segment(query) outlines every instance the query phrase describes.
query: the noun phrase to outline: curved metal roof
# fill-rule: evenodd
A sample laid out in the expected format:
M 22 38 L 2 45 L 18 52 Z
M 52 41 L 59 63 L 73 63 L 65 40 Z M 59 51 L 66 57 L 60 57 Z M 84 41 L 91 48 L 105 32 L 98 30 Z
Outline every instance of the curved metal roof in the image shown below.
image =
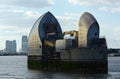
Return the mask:
M 57 32 L 61 37 L 62 35 L 62 30 L 60 26 L 60 25 L 57 20 L 52 13 L 48 11 L 49 12 L 47 12 L 38 18 L 38 19 L 34 24 L 30 32 L 29 36 L 30 38 L 31 33 L 36 30 L 37 30 L 38 33 L 40 38 L 41 39 L 45 38 L 45 32 L 44 34 L 43 24 L 46 23 L 53 23 L 57 24 Z
M 34 24 L 30 32 L 31 34 L 32 32 L 32 31 L 36 28 L 34 27 L 39 28 L 34 25 L 37 24 L 38 24 L 39 27 L 39 24 L 42 18 L 47 14 L 51 14 L 49 11 L 40 16 Z M 30 37 L 30 34 L 29 35 Z
M 79 27 L 83 27 L 81 26 L 88 28 L 89 30 L 89 28 L 93 23 L 97 22 L 93 15 L 87 12 L 85 12 L 81 17 L 79 21 Z

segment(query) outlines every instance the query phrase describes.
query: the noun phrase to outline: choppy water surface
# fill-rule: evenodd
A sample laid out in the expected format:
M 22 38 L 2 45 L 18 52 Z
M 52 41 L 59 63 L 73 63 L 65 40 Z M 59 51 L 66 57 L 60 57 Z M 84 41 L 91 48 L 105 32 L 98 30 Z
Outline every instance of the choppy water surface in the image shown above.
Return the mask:
M 120 57 L 109 57 L 108 59 L 109 63 L 108 61 L 108 67 L 109 73 L 107 74 L 70 74 L 56 73 L 48 72 L 44 72 L 37 70 L 31 70 L 27 68 L 27 56 L 0 56 L 0 79 L 120 79 Z

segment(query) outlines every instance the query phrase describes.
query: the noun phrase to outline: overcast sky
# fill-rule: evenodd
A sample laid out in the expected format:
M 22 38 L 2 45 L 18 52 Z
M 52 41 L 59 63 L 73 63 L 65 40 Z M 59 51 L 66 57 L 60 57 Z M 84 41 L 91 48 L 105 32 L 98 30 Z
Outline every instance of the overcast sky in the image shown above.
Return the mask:
M 110 48 L 120 48 L 120 0 L 1 0 L 0 3 L 0 49 L 4 49 L 5 47 L 5 41 L 8 40 L 16 40 L 17 42 L 17 49 L 18 51 L 21 47 L 21 39 L 22 35 L 29 35 L 30 30 L 37 19 L 44 13 L 48 11 L 52 12 L 58 20 L 61 26 L 63 31 L 68 30 L 78 30 L 78 24 L 80 16 L 85 12 L 90 12 L 97 20 L 100 26 L 100 35 L 106 37 L 108 46 Z

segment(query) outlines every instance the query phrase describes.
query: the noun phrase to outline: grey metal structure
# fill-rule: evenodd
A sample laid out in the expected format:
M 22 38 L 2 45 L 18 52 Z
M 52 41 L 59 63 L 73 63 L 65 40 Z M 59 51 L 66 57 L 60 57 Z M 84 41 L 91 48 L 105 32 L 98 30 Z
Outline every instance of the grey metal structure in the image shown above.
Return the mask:
M 28 42 L 29 46 L 28 44 L 29 48 L 29 52 L 28 55 L 42 55 L 42 46 L 44 45 L 42 45 L 44 42 L 46 40 L 54 42 L 56 39 L 61 39 L 62 37 L 62 31 L 60 26 L 56 18 L 49 12 L 48 12 L 44 14 L 43 14 L 35 23 L 29 35 L 29 41 Z
M 72 72 L 73 72 L 75 68 L 75 71 L 84 72 L 84 71 L 87 72 L 98 72 L 107 73 L 108 69 L 107 64 L 107 48 L 106 39 L 104 38 L 99 38 L 99 25 L 94 17 L 90 13 L 86 12 L 81 16 L 79 23 L 79 28 L 78 33 L 76 31 L 76 35 L 77 34 L 79 34 L 75 36 L 77 37 L 73 39 L 61 39 L 56 41 L 56 51 L 59 52 L 60 52 L 61 63 L 63 63 L 64 64 L 60 65 L 64 67 L 64 65 L 68 67 L 71 65 L 72 67 Z M 72 36 L 74 36 L 72 32 L 65 32 L 65 34 L 69 34 L 68 33 Z M 67 69 L 70 70 L 71 66 L 70 68 Z M 76 42 L 77 41 L 79 42 Z M 70 43 L 67 43 L 68 42 Z
M 35 22 L 35 23 L 32 29 L 31 30 L 28 40 L 28 67 L 31 68 L 35 69 L 35 68 L 39 69 L 48 70 L 55 70 L 71 72 L 71 71 L 74 72 L 103 72 L 107 73 L 107 48 L 106 39 L 104 38 L 99 38 L 99 26 L 96 20 L 90 13 L 86 12 L 81 16 L 79 23 L 79 30 L 77 31 L 72 31 L 64 32 L 62 35 L 62 31 L 60 26 L 56 18 L 49 12 L 48 12 L 44 14 Z M 71 34 L 69 35 L 75 38 L 72 39 L 63 39 L 63 36 L 67 34 Z
M 35 22 L 35 25 L 34 23 L 33 27 L 30 32 L 28 40 L 28 65 L 31 66 L 33 60 L 33 64 L 34 63 L 38 62 L 42 60 L 42 58 L 45 59 L 48 57 L 45 57 L 49 55 L 47 54 L 54 53 L 55 49 L 55 41 L 58 39 L 62 39 L 62 31 L 60 25 L 55 17 L 49 12 L 48 12 L 44 14 Z
M 91 47 L 91 41 L 95 39 L 98 39 L 99 37 L 99 26 L 96 20 L 90 13 L 86 12 L 81 16 L 81 17 L 79 21 L 79 28 L 78 39 L 78 43 L 79 47 Z

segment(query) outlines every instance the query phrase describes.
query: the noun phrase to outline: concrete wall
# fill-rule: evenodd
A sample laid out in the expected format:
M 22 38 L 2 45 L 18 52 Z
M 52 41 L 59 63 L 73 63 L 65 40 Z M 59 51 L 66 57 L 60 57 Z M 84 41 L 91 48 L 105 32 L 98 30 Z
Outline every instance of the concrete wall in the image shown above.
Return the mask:
M 60 52 L 61 50 L 71 48 L 72 46 L 72 39 L 62 39 L 60 40 L 56 40 L 56 45 L 55 43 L 56 51 L 56 52 Z
M 98 48 L 94 49 L 82 48 L 76 49 L 78 48 L 72 48 L 74 49 L 61 50 L 60 54 L 61 58 L 61 61 L 69 61 L 71 58 L 71 61 L 94 61 L 103 60 L 107 60 L 107 53 L 105 48 Z

